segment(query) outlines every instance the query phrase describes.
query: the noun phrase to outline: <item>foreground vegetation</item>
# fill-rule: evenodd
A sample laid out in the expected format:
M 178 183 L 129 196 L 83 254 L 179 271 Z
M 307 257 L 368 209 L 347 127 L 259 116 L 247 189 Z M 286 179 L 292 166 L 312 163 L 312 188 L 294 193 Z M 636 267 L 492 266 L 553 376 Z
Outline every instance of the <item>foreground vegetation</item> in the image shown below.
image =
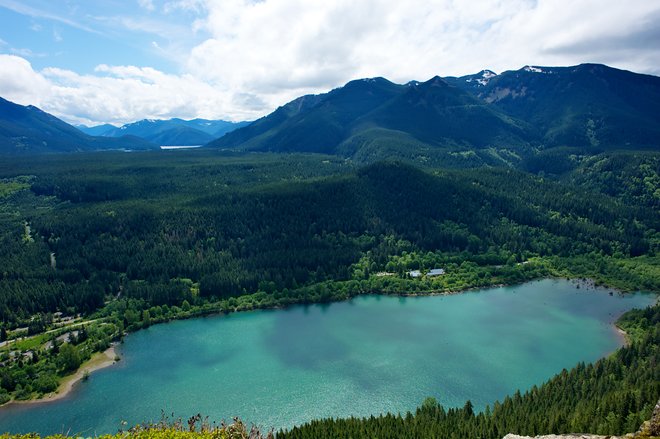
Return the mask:
M 0 166 L 0 264 L 0 318 L 2 325 L 0 356 L 0 402 L 38 397 L 55 391 L 61 378 L 126 333 L 160 322 L 218 312 L 227 312 L 347 299 L 359 294 L 415 294 L 444 293 L 553 276 L 586 278 L 627 291 L 638 290 L 660 291 L 660 220 L 652 187 L 658 161 L 650 154 L 639 158 L 645 174 L 631 179 L 618 193 L 592 168 L 606 164 L 591 161 L 563 180 L 508 169 L 424 170 L 399 163 L 379 163 L 359 169 L 337 157 L 312 155 L 236 155 L 207 151 L 176 151 L 167 153 L 116 153 L 3 160 Z M 637 175 L 626 163 L 605 157 L 608 168 Z M 426 275 L 432 268 L 445 270 L 441 276 Z
M 99 436 L 98 439 L 122 439 L 126 438 L 141 439 L 273 439 L 275 435 L 271 433 L 263 434 L 255 427 L 249 428 L 239 419 L 235 419 L 233 423 L 229 424 L 222 423 L 218 426 L 214 423 L 209 423 L 207 419 L 202 419 L 201 415 L 197 415 L 188 419 L 185 423 L 180 420 L 172 422 L 163 421 L 153 425 L 136 426 L 125 432 L 121 432 L 115 435 L 107 435 Z M 41 436 L 34 434 L 18 435 L 0 434 L 0 439 L 39 439 Z M 56 435 L 47 437 L 47 439 L 67 439 L 68 436 Z

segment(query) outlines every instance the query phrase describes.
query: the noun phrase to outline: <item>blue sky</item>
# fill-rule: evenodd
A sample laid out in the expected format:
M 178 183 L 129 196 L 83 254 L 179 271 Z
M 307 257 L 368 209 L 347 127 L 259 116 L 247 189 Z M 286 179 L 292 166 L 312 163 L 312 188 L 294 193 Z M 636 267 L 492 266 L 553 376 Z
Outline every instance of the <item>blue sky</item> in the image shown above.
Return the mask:
M 186 52 L 210 36 L 207 32 L 190 32 L 190 24 L 200 16 L 195 10 L 172 10 L 165 12 L 162 8 L 140 7 L 140 2 L 104 0 L 100 1 L 22 0 L 0 0 L 0 38 L 4 42 L 2 52 L 28 57 L 35 68 L 56 67 L 70 69 L 79 73 L 91 73 L 98 64 L 119 65 L 143 65 L 166 71 L 176 71 L 179 66 L 174 57 L 177 50 Z
M 301 94 L 323 92 L 356 78 L 382 76 L 397 82 L 427 79 L 437 74 L 442 76 L 474 73 L 486 68 L 499 72 L 528 65 L 573 65 L 585 62 L 597 62 L 643 73 L 660 75 L 660 0 L 416 0 L 150 0 L 0 0 L 0 96 L 19 103 L 36 105 L 71 123 L 97 124 L 104 122 L 119 124 L 145 118 L 196 117 L 250 120 L 265 114 Z

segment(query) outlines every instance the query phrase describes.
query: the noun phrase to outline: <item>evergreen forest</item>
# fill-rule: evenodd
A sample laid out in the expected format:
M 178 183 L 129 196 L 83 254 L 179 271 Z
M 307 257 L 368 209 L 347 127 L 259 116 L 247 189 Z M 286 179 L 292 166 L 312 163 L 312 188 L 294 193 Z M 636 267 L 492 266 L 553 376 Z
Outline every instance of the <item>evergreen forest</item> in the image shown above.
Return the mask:
M 528 160 L 520 167 L 443 168 L 404 161 L 381 161 L 363 165 L 341 157 L 316 154 L 244 153 L 202 149 L 185 151 L 80 153 L 73 155 L 16 156 L 0 161 L 0 318 L 3 344 L 0 354 L 0 402 L 36 398 L 55 391 L 61 379 L 128 332 L 173 319 L 254 309 L 343 300 L 361 294 L 411 294 L 454 293 L 470 288 L 517 283 L 544 277 L 586 278 L 624 291 L 660 291 L 660 188 L 660 159 L 653 152 L 604 152 L 597 155 L 549 154 L 541 161 Z M 579 429 L 612 433 L 628 431 L 647 416 L 657 393 L 657 308 L 628 318 L 636 342 L 595 365 L 581 365 L 540 387 L 504 400 L 482 413 L 474 413 L 469 402 L 463 409 L 445 409 L 429 399 L 413 415 L 358 419 L 316 421 L 280 435 L 286 437 L 498 437 L 503 432 L 533 433 Z M 607 402 L 594 405 L 596 396 Z

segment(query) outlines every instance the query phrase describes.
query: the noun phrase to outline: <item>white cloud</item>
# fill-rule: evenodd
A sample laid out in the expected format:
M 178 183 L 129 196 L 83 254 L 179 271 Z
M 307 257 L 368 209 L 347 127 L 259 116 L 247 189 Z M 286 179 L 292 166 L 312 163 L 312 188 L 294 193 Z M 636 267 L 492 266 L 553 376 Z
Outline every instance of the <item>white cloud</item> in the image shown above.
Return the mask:
M 616 57 L 606 57 L 601 53 L 573 53 L 570 44 L 588 39 L 593 41 L 627 35 L 654 12 L 660 11 L 659 0 L 633 0 L 626 3 L 596 0 L 473 0 L 466 2 L 447 0 L 360 0 L 341 0 L 318 2 L 303 0 L 269 0 L 258 2 L 250 0 L 206 0 L 208 15 L 201 25 L 213 36 L 192 50 L 185 69 L 209 81 L 223 84 L 230 89 L 262 97 L 270 108 L 302 93 L 328 89 L 357 77 L 384 76 L 399 82 L 428 78 L 434 75 L 461 75 L 489 68 L 498 71 L 520 67 L 527 64 L 567 65 L 585 62 L 607 62 L 619 67 L 648 72 L 660 66 L 660 48 L 649 44 L 618 53 Z M 644 63 L 635 53 L 635 49 L 651 55 Z
M 155 6 L 153 2 L 153 0 L 138 0 L 138 3 L 140 7 L 149 11 L 153 11 L 155 10 Z
M 41 75 L 35 72 L 28 61 L 21 57 L 13 55 L 0 55 L 0 95 L 4 98 L 23 105 L 35 105 L 40 106 L 44 103 L 43 99 L 50 97 L 50 85 L 46 79 Z
M 601 62 L 639 72 L 660 74 L 660 46 L 654 43 L 660 35 L 656 24 L 660 19 L 660 0 L 513 0 L 360 0 L 173 0 L 162 3 L 162 9 L 146 18 L 138 16 L 120 23 L 127 32 L 148 32 L 164 37 L 168 33 L 205 35 L 205 40 L 185 49 L 185 44 L 163 46 L 149 40 L 150 49 L 178 62 L 180 70 L 174 75 L 152 69 L 128 66 L 98 66 L 95 72 L 85 75 L 59 69 L 29 70 L 50 87 L 40 98 L 45 110 L 73 119 L 119 123 L 149 117 L 207 117 L 249 119 L 259 116 L 304 93 L 322 92 L 358 77 L 383 76 L 400 83 L 413 79 L 423 80 L 435 75 L 461 75 L 487 68 L 497 71 L 520 68 L 524 65 L 570 65 L 586 62 Z M 182 29 L 180 21 L 168 28 L 159 20 L 175 14 L 191 18 L 188 26 Z M 149 10 L 156 5 L 151 1 L 140 0 L 140 5 Z M 0 0 L 0 5 L 18 7 L 14 0 Z M 9 86 L 0 81 L 0 95 L 5 96 Z M 0 71 L 4 70 L 6 60 L 0 59 Z
M 221 114 L 235 114 L 237 119 L 244 120 L 254 117 L 254 112 L 233 112 L 235 105 L 227 98 L 227 94 L 188 74 L 176 75 L 166 74 L 154 69 L 129 66 L 98 66 L 93 74 L 83 75 L 67 70 L 56 68 L 47 68 L 37 73 L 26 59 L 11 55 L 0 55 L 0 96 L 23 105 L 32 104 L 71 123 L 88 123 L 106 122 L 121 124 L 144 118 L 199 117 L 214 118 Z

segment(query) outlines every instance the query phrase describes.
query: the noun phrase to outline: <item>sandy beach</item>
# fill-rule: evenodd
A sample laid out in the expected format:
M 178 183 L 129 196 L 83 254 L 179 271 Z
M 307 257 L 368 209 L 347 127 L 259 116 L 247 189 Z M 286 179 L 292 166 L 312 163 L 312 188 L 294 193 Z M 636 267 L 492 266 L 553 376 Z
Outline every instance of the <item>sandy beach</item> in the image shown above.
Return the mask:
M 96 353 L 73 374 L 63 377 L 57 390 L 56 391 L 45 395 L 41 398 L 23 401 L 9 401 L 6 406 L 14 404 L 34 404 L 45 403 L 58 400 L 67 396 L 71 391 L 76 383 L 82 380 L 86 373 L 91 374 L 95 371 L 108 367 L 116 363 L 115 359 L 116 353 L 114 346 L 112 346 L 103 352 Z
M 627 332 L 622 329 L 615 324 L 613 325 L 617 333 L 621 339 L 623 343 L 623 346 L 627 346 L 626 347 L 630 345 L 630 340 L 628 336 Z

